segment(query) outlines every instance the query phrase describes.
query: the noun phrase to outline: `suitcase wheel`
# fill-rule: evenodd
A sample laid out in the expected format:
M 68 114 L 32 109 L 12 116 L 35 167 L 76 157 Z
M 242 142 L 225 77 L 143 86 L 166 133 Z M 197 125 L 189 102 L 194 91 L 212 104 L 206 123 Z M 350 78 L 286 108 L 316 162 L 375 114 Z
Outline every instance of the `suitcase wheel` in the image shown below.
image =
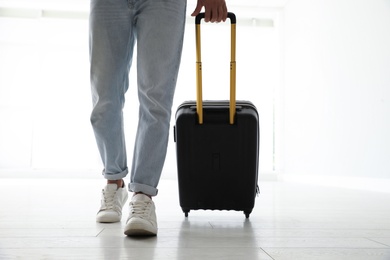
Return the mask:
M 251 211 L 244 211 L 244 213 L 247 219 L 249 218 Z
M 188 217 L 188 215 L 190 211 L 189 209 L 182 209 L 185 215 L 185 217 Z

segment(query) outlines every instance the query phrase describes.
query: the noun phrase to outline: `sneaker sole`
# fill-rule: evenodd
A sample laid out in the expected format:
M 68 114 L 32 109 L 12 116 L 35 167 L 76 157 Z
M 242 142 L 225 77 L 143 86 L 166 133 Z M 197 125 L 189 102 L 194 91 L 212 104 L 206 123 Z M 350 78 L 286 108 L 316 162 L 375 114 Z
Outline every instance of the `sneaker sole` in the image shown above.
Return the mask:
M 133 229 L 131 230 L 126 231 L 123 233 L 127 236 L 155 236 L 158 235 L 154 232 L 149 231 L 141 229 Z
M 96 222 L 101 223 L 114 223 L 119 222 L 121 221 L 121 217 L 118 217 L 117 215 L 115 216 L 99 216 L 96 218 Z
M 124 233 L 127 236 L 156 236 L 157 234 L 157 229 L 151 228 L 145 228 L 145 226 L 141 224 L 137 223 L 133 223 L 131 224 L 126 226 Z

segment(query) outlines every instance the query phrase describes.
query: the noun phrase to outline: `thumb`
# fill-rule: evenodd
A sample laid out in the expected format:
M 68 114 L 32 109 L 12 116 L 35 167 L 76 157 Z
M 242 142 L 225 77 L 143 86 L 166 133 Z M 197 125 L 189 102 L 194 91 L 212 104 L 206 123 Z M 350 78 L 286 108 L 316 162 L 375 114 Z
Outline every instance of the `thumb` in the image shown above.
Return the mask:
M 191 16 L 195 16 L 199 14 L 201 11 L 203 6 L 200 2 L 199 0 L 195 9 L 191 15 Z

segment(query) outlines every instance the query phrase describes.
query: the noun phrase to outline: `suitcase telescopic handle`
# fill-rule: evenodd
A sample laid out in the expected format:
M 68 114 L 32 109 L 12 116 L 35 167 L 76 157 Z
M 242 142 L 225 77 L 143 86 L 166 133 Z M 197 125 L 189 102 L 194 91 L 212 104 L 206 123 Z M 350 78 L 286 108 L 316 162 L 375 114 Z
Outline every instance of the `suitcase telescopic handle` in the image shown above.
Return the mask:
M 230 93 L 229 116 L 229 123 L 234 125 L 234 119 L 236 111 L 236 17 L 234 13 L 228 12 L 228 17 L 231 22 L 231 48 L 230 71 Z M 197 111 L 199 124 L 203 124 L 203 108 L 202 85 L 202 73 L 201 50 L 200 23 L 202 18 L 204 18 L 206 13 L 201 13 L 196 16 L 195 20 L 196 40 L 196 96 L 196 109 Z

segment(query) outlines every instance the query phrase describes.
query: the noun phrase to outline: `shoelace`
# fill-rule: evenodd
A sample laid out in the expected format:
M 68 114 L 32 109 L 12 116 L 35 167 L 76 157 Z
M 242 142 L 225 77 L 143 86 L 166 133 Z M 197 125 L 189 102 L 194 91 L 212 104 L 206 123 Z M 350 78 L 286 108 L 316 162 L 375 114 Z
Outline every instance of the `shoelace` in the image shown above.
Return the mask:
M 102 190 L 102 205 L 101 209 L 106 209 L 104 210 L 111 209 L 116 210 L 116 205 L 114 203 L 114 199 L 116 192 L 117 191 L 108 191 Z
M 143 218 L 147 216 L 149 214 L 151 203 L 149 202 L 137 201 L 136 203 L 132 202 L 130 202 L 131 208 L 131 212 L 132 216 Z

